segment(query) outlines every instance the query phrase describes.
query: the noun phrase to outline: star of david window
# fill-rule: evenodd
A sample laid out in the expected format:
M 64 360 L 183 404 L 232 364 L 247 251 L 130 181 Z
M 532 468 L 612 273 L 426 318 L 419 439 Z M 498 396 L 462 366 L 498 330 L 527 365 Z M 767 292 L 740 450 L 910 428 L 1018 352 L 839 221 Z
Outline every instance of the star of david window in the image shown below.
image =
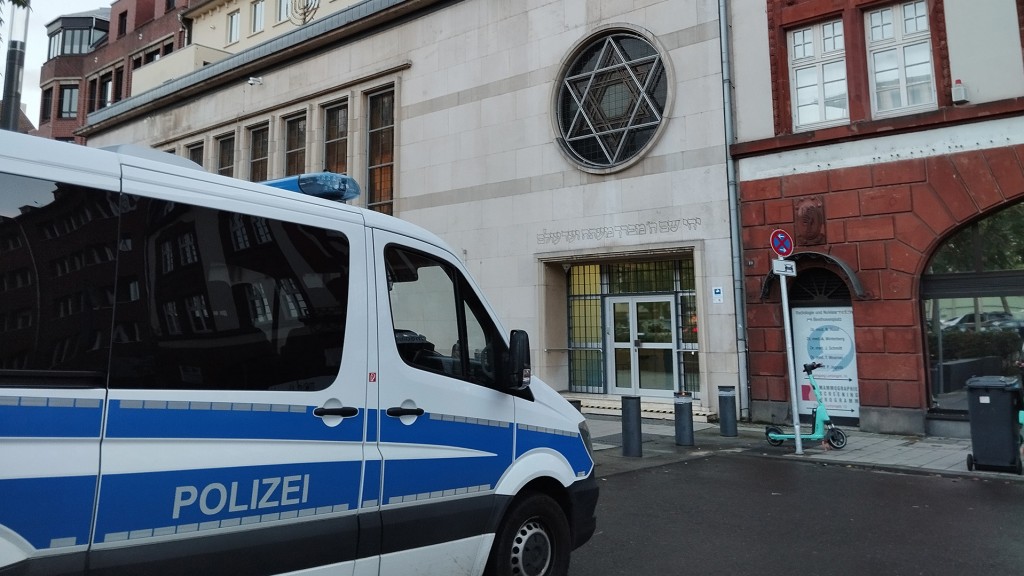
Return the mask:
M 622 165 L 637 157 L 653 139 L 662 121 L 667 99 L 668 83 L 663 62 L 658 50 L 646 40 L 632 33 L 618 31 L 600 37 L 585 45 L 567 69 L 561 81 L 557 101 L 557 121 L 563 149 L 584 168 L 605 169 Z

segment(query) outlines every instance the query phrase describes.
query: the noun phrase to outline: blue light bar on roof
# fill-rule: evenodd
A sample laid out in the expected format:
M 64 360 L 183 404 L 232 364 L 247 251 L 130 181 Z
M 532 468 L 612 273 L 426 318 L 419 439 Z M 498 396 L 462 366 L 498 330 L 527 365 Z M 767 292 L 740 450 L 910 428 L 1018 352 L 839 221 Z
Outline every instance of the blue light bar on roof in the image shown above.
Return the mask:
M 348 175 L 329 172 L 317 172 L 304 174 L 263 182 L 263 184 L 282 189 L 340 202 L 346 202 L 359 196 L 360 190 L 356 181 Z

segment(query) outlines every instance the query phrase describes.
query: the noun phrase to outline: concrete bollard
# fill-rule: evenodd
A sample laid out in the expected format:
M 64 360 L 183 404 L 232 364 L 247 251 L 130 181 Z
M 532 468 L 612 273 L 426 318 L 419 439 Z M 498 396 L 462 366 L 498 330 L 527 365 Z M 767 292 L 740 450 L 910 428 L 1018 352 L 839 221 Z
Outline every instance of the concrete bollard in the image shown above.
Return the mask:
M 692 396 L 688 393 L 684 392 L 675 396 L 675 443 L 679 446 L 694 446 L 694 433 L 692 407 Z
M 720 435 L 724 437 L 734 437 L 738 436 L 737 425 L 736 402 L 736 390 L 735 386 L 719 386 L 719 407 Z
M 622 396 L 622 446 L 623 456 L 630 457 L 642 457 L 641 409 L 639 396 Z

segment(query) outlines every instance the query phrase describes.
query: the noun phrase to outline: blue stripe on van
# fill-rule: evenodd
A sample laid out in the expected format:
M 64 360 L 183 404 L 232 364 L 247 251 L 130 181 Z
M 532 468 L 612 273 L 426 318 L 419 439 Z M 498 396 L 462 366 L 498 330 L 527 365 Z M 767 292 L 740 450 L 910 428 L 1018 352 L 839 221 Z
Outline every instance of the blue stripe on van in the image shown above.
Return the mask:
M 398 418 L 386 417 L 381 419 L 381 444 L 404 444 L 459 448 L 478 452 L 480 454 L 454 458 L 389 459 L 384 462 L 384 485 L 381 504 L 390 504 L 492 490 L 512 461 L 512 424 L 507 422 L 431 413 L 418 417 L 410 425 L 402 424 Z
M 367 508 L 375 507 L 379 505 L 382 464 L 380 460 L 366 460 L 364 467 L 363 490 L 363 498 L 362 507 Z
M 121 400 L 112 402 L 107 424 L 107 437 L 118 438 L 267 439 L 278 440 L 313 440 L 361 442 L 363 435 L 363 421 L 366 411 L 361 409 L 357 416 L 345 418 L 338 426 L 328 427 L 317 417 L 312 414 L 313 406 L 226 402 L 152 401 Z
M 418 417 L 409 425 L 403 424 L 398 417 L 381 417 L 381 441 L 388 443 L 404 443 L 459 447 L 493 453 L 505 454 L 511 460 L 512 425 L 508 422 L 473 418 L 435 413 L 429 413 Z
M 519 425 L 517 430 L 516 449 L 518 458 L 533 449 L 542 448 L 552 449 L 563 455 L 578 475 L 587 475 L 592 471 L 593 461 L 587 451 L 583 440 L 578 433 L 524 425 Z
M 505 456 L 491 455 L 465 458 L 435 458 L 411 460 L 387 460 L 384 465 L 384 496 L 380 504 L 385 505 L 462 495 L 493 490 L 501 476 L 509 467 L 509 459 Z
M 77 476 L 71 477 L 10 479 L 0 480 L 0 524 L 18 534 L 38 550 L 60 547 L 87 544 L 96 486 L 96 476 Z
M 96 542 L 112 542 L 142 539 L 239 526 L 256 526 L 285 519 L 313 517 L 356 510 L 362 461 L 312 463 L 107 475 L 101 480 Z
M 0 437 L 18 438 L 99 438 L 102 418 L 102 402 L 97 399 L 78 399 L 27 397 L 4 397 L 6 404 L 0 405 Z

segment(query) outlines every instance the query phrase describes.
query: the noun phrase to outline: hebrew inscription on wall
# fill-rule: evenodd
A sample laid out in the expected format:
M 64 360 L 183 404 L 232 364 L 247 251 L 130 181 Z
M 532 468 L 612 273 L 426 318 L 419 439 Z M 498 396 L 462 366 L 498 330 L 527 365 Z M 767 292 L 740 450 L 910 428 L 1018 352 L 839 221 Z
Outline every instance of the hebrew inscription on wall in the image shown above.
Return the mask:
M 701 217 L 693 217 L 673 220 L 654 221 L 599 227 L 556 230 L 549 230 L 545 228 L 541 233 L 537 234 L 536 241 L 538 245 L 546 245 L 571 244 L 588 241 L 599 241 L 607 239 L 618 239 L 637 236 L 671 236 L 683 229 L 693 231 L 702 226 Z

